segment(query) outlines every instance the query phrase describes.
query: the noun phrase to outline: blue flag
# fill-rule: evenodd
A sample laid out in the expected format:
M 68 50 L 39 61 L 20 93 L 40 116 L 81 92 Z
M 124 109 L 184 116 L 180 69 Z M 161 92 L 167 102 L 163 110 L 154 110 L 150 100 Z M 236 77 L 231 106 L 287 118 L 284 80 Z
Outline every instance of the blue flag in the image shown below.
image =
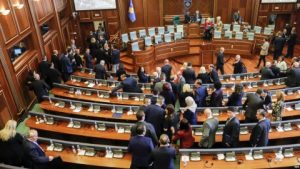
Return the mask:
M 134 8 L 132 0 L 130 0 L 128 14 L 129 19 L 131 22 L 135 22 L 136 20 L 136 16 L 134 10 Z

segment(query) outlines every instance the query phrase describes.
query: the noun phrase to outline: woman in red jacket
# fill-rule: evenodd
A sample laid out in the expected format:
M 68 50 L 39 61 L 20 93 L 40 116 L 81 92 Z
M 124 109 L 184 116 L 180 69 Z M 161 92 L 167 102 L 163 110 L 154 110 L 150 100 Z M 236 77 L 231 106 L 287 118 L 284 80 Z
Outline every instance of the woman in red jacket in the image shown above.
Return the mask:
M 192 129 L 189 124 L 187 119 L 183 118 L 180 122 L 180 126 L 178 131 L 177 131 L 173 137 L 172 141 L 175 142 L 178 140 L 180 140 L 180 148 L 189 148 L 193 146 L 195 139 L 192 135 Z

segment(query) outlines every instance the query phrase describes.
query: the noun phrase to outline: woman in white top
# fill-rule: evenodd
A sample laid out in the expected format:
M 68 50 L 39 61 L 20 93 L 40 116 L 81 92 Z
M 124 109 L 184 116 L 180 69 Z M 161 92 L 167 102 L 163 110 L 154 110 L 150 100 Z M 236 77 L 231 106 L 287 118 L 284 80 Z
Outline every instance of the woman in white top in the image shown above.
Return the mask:
M 278 62 L 274 62 L 276 63 L 276 67 L 278 67 L 279 68 L 281 73 L 285 73 L 287 69 L 287 64 L 284 60 L 284 57 L 282 56 L 280 56 L 277 61 Z

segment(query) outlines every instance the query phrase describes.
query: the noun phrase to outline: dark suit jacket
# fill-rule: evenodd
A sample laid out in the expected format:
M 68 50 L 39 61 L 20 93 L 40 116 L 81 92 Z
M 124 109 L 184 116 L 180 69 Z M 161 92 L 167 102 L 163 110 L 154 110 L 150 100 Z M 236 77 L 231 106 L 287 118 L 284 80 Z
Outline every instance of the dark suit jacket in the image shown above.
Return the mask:
M 39 102 L 41 102 L 43 100 L 43 96 L 47 96 L 48 94 L 48 90 L 50 90 L 50 87 L 42 80 L 35 80 L 30 84 L 29 88 L 34 91 L 35 95 L 36 95 Z
M 297 35 L 294 33 L 292 33 L 289 38 L 287 42 L 288 45 L 291 46 L 295 45 L 296 43 Z
M 258 109 L 263 108 L 263 105 L 264 101 L 255 93 L 248 93 L 247 96 L 247 98 L 244 104 L 244 109 L 246 110 L 245 112 L 245 117 L 250 119 L 252 120 L 256 120 L 257 118 L 256 119 L 256 114 Z M 245 108 L 246 106 L 246 109 Z
M 77 67 L 79 67 L 83 66 L 83 62 L 80 56 L 81 55 L 75 54 L 74 57 L 76 64 Z
M 112 93 L 113 93 L 122 88 L 123 90 L 123 92 L 134 93 L 142 93 L 142 91 L 138 85 L 136 80 L 135 79 L 131 77 L 127 77 L 126 79 L 122 81 L 119 85 L 112 89 Z
M 54 69 L 50 68 L 47 73 L 46 75 L 47 77 L 47 82 L 50 86 L 51 88 L 53 87 L 53 83 L 61 83 L 62 79 L 61 78 L 61 73 L 56 69 Z
M 259 121 L 256 125 L 252 130 L 250 138 L 250 142 L 252 146 L 256 147 L 267 146 L 268 144 L 268 138 L 270 126 L 270 121 L 267 119 Z
M 210 83 L 213 83 L 220 82 L 218 74 L 216 70 L 214 68 L 209 74 L 210 79 Z
M 45 168 L 41 166 L 48 164 L 49 162 L 49 158 L 47 157 L 42 149 L 34 143 L 28 140 L 25 140 L 24 142 L 25 160 L 25 167 L 34 168 L 34 169 Z
M 229 96 L 228 101 L 226 106 L 242 106 L 242 100 L 244 93 L 238 93 L 234 92 Z
M 174 161 L 176 158 L 176 150 L 172 147 L 161 147 L 154 149 L 151 154 L 150 161 L 151 162 L 153 162 L 153 168 L 156 169 L 175 169 L 174 162 Z
M 275 76 L 271 69 L 266 67 L 262 68 L 260 72 L 261 74 L 261 80 L 266 80 L 274 78 Z
M 185 79 L 186 83 L 190 84 L 194 84 L 196 79 L 196 75 L 194 70 L 191 68 L 187 68 L 183 71 L 182 75 Z
M 53 54 L 51 57 L 51 62 L 53 62 L 55 68 L 59 70 L 60 70 L 61 66 L 60 68 L 60 60 L 58 56 Z
M 138 78 L 140 83 L 147 83 L 149 78 L 150 77 L 146 76 L 147 75 L 143 72 L 139 72 L 141 73 L 138 73 Z
M 215 138 L 216 132 L 218 128 L 219 121 L 215 118 L 209 118 L 211 119 L 207 119 L 203 124 L 203 134 L 198 146 L 206 148 L 210 148 L 214 145 L 215 141 Z
M 170 104 L 175 105 L 176 99 L 176 98 L 173 92 L 171 91 L 163 91 L 159 93 L 161 94 L 160 95 L 164 97 L 165 101 L 166 106 L 167 105 Z
M 238 146 L 240 131 L 240 124 L 239 120 L 235 117 L 231 118 L 233 119 L 228 119 L 223 130 L 223 132 L 222 143 L 226 146 L 227 146 L 226 143 L 229 144 L 230 147 L 236 147 Z
M 202 82 L 202 84 L 210 83 L 210 78 L 208 74 L 206 73 L 200 73 L 198 74 L 196 79 L 200 79 Z
M 146 132 L 145 136 L 151 138 L 152 141 L 154 146 L 158 145 L 158 139 L 154 128 L 153 125 L 144 121 L 140 121 L 138 122 L 131 127 L 131 136 L 135 136 L 137 135 L 136 133 L 136 129 L 137 125 L 142 124 L 146 126 Z
M 239 62 L 233 64 L 234 68 L 234 72 L 232 73 L 236 74 L 239 74 L 243 72 L 243 64 L 240 60 Z
M 164 115 L 164 109 L 163 109 L 159 106 L 155 104 L 150 104 L 152 105 L 147 106 L 144 111 L 145 111 L 145 121 L 152 124 L 155 130 L 158 137 L 160 137 L 161 134 L 163 129 Z
M 61 72 L 64 73 L 72 73 L 73 71 L 72 64 L 68 57 L 66 56 L 62 56 L 61 61 L 60 59 L 61 66 L 60 64 L 61 68 Z
M 86 54 L 84 55 L 85 61 L 85 63 L 87 68 L 92 69 L 93 67 L 93 58 L 91 54 Z
M 211 95 L 210 102 L 210 106 L 213 107 L 222 107 L 223 95 L 222 89 L 221 89 L 214 91 Z
M 0 152 L 1 150 L 0 157 L 0 163 L 2 163 L 15 166 L 22 166 L 22 161 L 24 156 L 23 145 L 23 137 L 19 134 L 17 133 L 14 138 L 7 140 L 9 141 L 4 141 L 0 140 Z
M 287 72 L 287 74 L 286 85 L 289 87 L 293 87 L 300 86 L 300 68 L 291 68 L 293 69 L 289 69 Z
M 42 78 L 46 78 L 46 75 L 48 71 L 50 68 L 50 63 L 49 63 L 46 61 L 42 61 L 41 63 L 40 61 L 38 68 Z
M 97 79 L 106 79 L 110 76 L 109 75 L 106 70 L 105 68 L 106 67 L 100 64 L 98 64 L 94 67 L 95 77 Z
M 111 62 L 113 64 L 119 64 L 120 62 L 120 51 L 116 49 L 112 51 L 112 55 Z
M 286 41 L 285 38 L 281 37 L 276 37 L 274 41 L 274 47 L 275 51 L 282 51 Z
M 217 67 L 222 67 L 224 64 L 224 53 L 220 53 L 220 51 L 217 56 L 216 68 Z
M 142 167 L 146 167 L 148 166 L 151 153 L 154 148 L 154 147 L 150 138 L 143 136 L 135 136 L 130 139 L 128 147 L 128 153 L 129 151 L 132 155 L 131 166 Z
M 195 103 L 196 102 L 198 107 L 206 107 L 206 98 L 208 95 L 207 88 L 203 86 L 200 87 L 196 89 L 194 94 L 195 96 L 194 95 L 195 99 Z
M 166 81 L 168 81 L 169 83 L 172 69 L 172 66 L 168 64 L 169 65 L 164 65 L 161 69 L 162 72 L 165 73 L 166 77 Z

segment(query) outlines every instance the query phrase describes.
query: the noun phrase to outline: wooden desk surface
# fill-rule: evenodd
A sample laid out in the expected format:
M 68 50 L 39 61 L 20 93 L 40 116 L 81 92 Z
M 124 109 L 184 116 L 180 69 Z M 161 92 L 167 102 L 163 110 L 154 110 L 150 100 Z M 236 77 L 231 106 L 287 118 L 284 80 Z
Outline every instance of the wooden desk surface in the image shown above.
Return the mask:
M 79 115 L 89 117 L 103 118 L 108 119 L 125 120 L 133 122 L 137 121 L 136 120 L 136 115 L 127 115 L 127 113 L 123 113 L 123 115 L 119 118 L 115 118 L 112 113 L 111 110 L 106 110 L 102 108 L 100 112 L 96 113 L 88 111 L 88 108 L 84 107 L 82 109 L 79 113 L 74 112 L 69 108 L 62 108 L 55 106 L 52 102 L 52 104 L 48 101 L 42 101 L 44 102 L 40 103 L 40 107 L 45 110 L 50 111 L 58 112 L 70 115 Z M 64 106 L 66 107 L 70 106 L 68 105 Z
M 269 134 L 269 140 L 281 139 L 282 138 L 286 139 L 289 138 L 300 137 L 300 129 L 296 126 L 292 126 L 293 130 L 289 131 L 279 132 L 274 128 L 272 128 L 272 132 L 270 133 Z M 249 141 L 251 133 L 247 133 L 249 134 L 240 134 L 239 140 L 242 141 Z M 222 134 L 216 134 L 216 142 L 222 142 Z M 200 141 L 202 136 L 199 136 L 193 135 L 195 139 L 195 142 L 199 142 Z
M 96 85 L 93 87 L 88 87 L 88 85 L 83 82 L 74 82 L 70 80 L 65 83 L 66 84 L 72 86 L 87 88 L 99 90 L 103 90 L 110 91 L 114 88 L 113 87 L 107 86 L 100 86 Z M 151 94 L 151 90 L 145 89 L 143 91 L 144 94 Z M 121 89 L 120 91 L 122 91 Z
M 74 112 L 73 111 L 72 109 L 68 108 L 69 104 L 66 104 L 65 108 L 61 108 L 56 106 L 52 103 L 52 104 L 47 100 L 44 101 L 39 104 L 41 108 L 47 111 L 50 111 L 62 113 L 69 115 L 78 115 L 88 117 L 93 117 L 106 119 L 123 120 L 134 122 L 136 121 L 136 115 L 129 115 L 125 112 L 123 112 L 123 115 L 119 118 L 115 118 L 112 113 L 111 110 L 106 110 L 102 108 L 100 112 L 96 113 L 88 111 L 88 108 L 83 106 L 82 110 L 78 113 Z M 300 111 L 294 110 L 291 111 L 285 110 L 282 115 L 282 117 L 300 116 Z M 220 122 L 224 122 L 228 119 L 228 115 L 226 112 L 222 112 L 215 118 L 218 118 Z M 197 121 L 197 122 L 201 123 L 205 121 L 206 119 L 205 115 L 202 113 L 198 112 Z M 245 119 L 245 118 L 243 114 L 240 113 L 235 116 L 241 121 Z M 268 113 L 267 116 L 271 118 L 271 114 Z
M 113 129 L 108 129 L 105 131 L 97 131 L 93 125 L 89 125 L 81 124 L 81 128 L 79 129 L 71 128 L 67 127 L 68 123 L 69 122 L 64 121 L 54 122 L 56 123 L 52 125 L 48 125 L 44 123 L 36 124 L 36 122 L 35 117 L 31 117 L 26 121 L 26 125 L 31 128 L 39 130 L 42 130 L 46 131 L 59 133 L 73 135 L 88 137 L 103 139 L 116 140 L 128 141 L 130 138 L 130 134 L 128 133 L 118 133 Z
M 74 154 L 70 148 L 64 148 L 63 152 L 47 151 L 46 147 L 48 146 L 45 144 L 41 144 L 41 147 L 44 149 L 47 156 L 60 156 L 64 162 L 68 162 L 69 163 L 85 165 L 92 166 L 104 167 L 115 168 L 126 169 L 130 168 L 131 160 L 131 155 L 128 153 L 124 154 L 124 157 L 121 159 L 114 158 L 110 158 L 100 157 L 99 152 L 93 157 L 83 156 L 81 156 Z
M 281 161 L 275 161 L 275 154 L 273 153 L 264 153 L 264 159 L 257 160 L 251 161 L 247 161 L 244 154 L 240 154 L 236 155 L 236 160 L 240 160 L 244 161 L 240 164 L 239 165 L 237 161 L 233 162 L 227 162 L 224 160 L 214 160 L 214 155 L 201 155 L 201 161 L 189 161 L 185 166 L 181 159 L 180 160 L 180 168 L 185 169 L 197 169 L 202 168 L 223 169 L 231 169 L 233 168 L 238 169 L 259 168 L 271 168 L 288 167 L 295 168 L 291 166 L 299 166 L 300 164 L 297 159 L 300 155 L 299 152 L 294 151 L 295 156 L 290 158 L 285 158 Z M 270 159 L 271 157 L 272 161 L 268 163 L 267 159 Z M 208 161 L 207 163 L 205 162 Z
M 70 95 L 69 90 L 61 88 L 58 88 L 56 87 L 51 90 L 52 94 L 53 94 L 57 96 L 64 97 L 72 99 L 80 100 L 84 100 L 94 102 L 99 102 L 113 104 L 133 105 L 140 105 L 138 106 L 144 105 L 143 101 L 136 101 L 131 99 L 127 100 L 119 100 L 115 97 L 109 98 L 108 99 L 104 98 L 100 98 L 94 93 L 90 96 L 88 96 L 84 94 L 77 96 L 79 95 L 71 94 Z

